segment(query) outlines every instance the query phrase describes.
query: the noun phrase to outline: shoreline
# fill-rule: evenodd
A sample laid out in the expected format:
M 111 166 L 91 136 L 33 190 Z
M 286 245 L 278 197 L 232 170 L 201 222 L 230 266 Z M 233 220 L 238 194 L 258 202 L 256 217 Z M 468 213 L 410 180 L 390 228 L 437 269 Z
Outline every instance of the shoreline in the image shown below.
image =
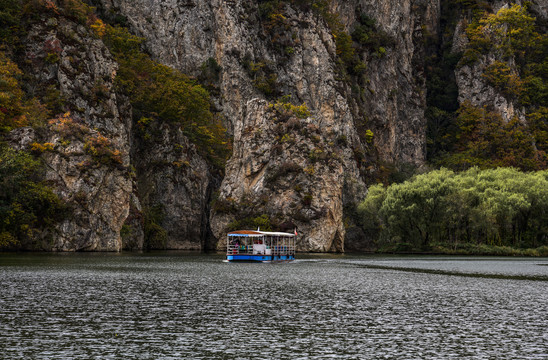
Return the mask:
M 300 255 L 308 255 L 312 256 L 317 255 L 369 255 L 373 256 L 377 255 L 412 256 L 468 256 L 473 257 L 477 256 L 488 257 L 528 257 L 533 258 L 548 257 L 548 246 L 522 249 L 503 246 L 492 246 L 482 245 L 480 246 L 471 246 L 466 248 L 452 249 L 437 247 L 431 250 L 425 251 L 413 251 L 411 250 L 399 251 L 395 249 L 384 249 L 357 251 L 333 252 L 310 252 L 296 251 Z M 57 254 L 61 255 L 76 254 L 109 254 L 118 255 L 141 254 L 173 254 L 178 253 L 182 255 L 208 254 L 217 255 L 225 255 L 225 251 L 209 250 L 202 250 L 194 249 L 190 250 L 178 249 L 127 250 L 117 251 L 50 251 L 28 250 L 21 249 L 15 250 L 2 249 L 0 254 Z

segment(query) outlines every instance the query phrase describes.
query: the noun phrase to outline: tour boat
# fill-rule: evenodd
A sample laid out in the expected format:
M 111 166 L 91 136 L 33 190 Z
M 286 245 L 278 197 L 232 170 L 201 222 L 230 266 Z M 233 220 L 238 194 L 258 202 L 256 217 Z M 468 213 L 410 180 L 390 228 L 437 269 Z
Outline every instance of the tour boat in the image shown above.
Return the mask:
M 296 234 L 281 232 L 273 232 L 246 230 L 241 230 L 228 233 L 227 238 L 227 261 L 232 262 L 239 261 L 258 262 L 291 261 L 295 259 L 295 238 Z

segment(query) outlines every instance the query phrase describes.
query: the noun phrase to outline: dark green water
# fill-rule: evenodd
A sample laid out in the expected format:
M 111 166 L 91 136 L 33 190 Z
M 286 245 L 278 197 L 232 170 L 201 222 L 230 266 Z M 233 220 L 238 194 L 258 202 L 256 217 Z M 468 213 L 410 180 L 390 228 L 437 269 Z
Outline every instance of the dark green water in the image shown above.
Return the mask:
M 303 256 L 295 262 L 282 264 L 225 264 L 221 255 L 192 255 L 181 253 L 125 254 L 0 254 L 0 359 L 366 359 L 548 359 L 548 259 L 417 257 Z

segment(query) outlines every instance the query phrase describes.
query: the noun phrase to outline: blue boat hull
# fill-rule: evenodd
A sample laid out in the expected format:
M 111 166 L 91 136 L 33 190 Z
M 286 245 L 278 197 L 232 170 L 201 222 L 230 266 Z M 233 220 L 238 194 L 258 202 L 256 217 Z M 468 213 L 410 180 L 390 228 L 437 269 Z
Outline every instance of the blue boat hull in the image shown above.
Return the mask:
M 233 255 L 227 255 L 227 260 L 230 262 L 244 261 L 247 262 L 262 262 L 283 261 L 290 261 L 295 260 L 295 255 L 262 255 L 256 254 L 258 255 L 244 254 L 235 254 Z

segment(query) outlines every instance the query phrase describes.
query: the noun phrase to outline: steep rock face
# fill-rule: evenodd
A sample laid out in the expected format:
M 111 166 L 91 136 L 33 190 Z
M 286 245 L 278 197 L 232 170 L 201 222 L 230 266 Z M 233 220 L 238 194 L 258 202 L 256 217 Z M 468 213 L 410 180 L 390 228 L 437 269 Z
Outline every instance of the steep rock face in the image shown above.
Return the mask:
M 440 9 L 438 1 L 425 0 L 415 1 L 381 1 L 362 0 L 354 2 L 337 1 L 334 10 L 340 13 L 349 31 L 354 30 L 359 16 L 363 14 L 374 20 L 378 29 L 385 32 L 394 42 L 390 45 L 385 47 L 386 53 L 364 52 L 360 56 L 367 65 L 366 75 L 368 84 L 364 95 L 359 103 L 358 116 L 366 117 L 375 135 L 375 143 L 383 161 L 411 163 L 418 165 L 422 164 L 425 158 L 425 130 L 426 124 L 424 113 L 426 94 L 424 69 L 425 49 L 425 36 L 437 33 Z
M 129 213 L 121 229 L 120 233 L 122 240 L 122 250 L 141 250 L 145 249 L 145 241 L 143 208 L 137 192 L 137 184 L 135 180 L 132 184 L 133 191 L 130 197 Z
M 521 121 L 525 121 L 525 114 L 517 105 L 517 101 L 502 94 L 486 82 L 482 77 L 482 75 L 487 67 L 499 59 L 491 53 L 490 55 L 484 57 L 475 64 L 463 66 L 456 71 L 456 79 L 459 92 L 458 103 L 462 103 L 468 102 L 475 106 L 480 107 L 486 106 L 490 109 L 492 109 L 499 113 L 506 122 L 510 121 L 513 117 L 517 116 Z
M 106 13 L 115 13 L 123 16 L 135 34 L 147 39 L 147 48 L 152 55 L 163 63 L 179 69 L 188 74 L 197 74 L 202 64 L 207 58 L 215 56 L 216 41 L 215 36 L 215 12 L 224 1 L 174 0 L 163 0 L 159 1 L 149 0 L 91 0 L 93 5 L 106 9 Z
M 92 250 L 97 251 L 120 251 L 122 247 L 120 230 L 128 214 L 130 195 L 132 191 L 131 179 L 128 174 L 129 154 L 130 109 L 126 100 L 117 96 L 113 89 L 113 80 L 116 74 L 117 67 L 103 43 L 94 37 L 86 27 L 53 13 L 45 13 L 31 27 L 24 42 L 27 71 L 32 77 L 28 84 L 30 94 L 36 89 L 46 89 L 50 97 L 58 97 L 59 107 L 70 112 L 51 121 L 40 138 L 54 148 L 42 154 L 47 167 L 46 178 L 54 187 L 57 194 L 70 205 L 71 211 L 70 217 L 59 225 L 58 232 L 52 239 L 49 250 L 64 251 Z
M 149 216 L 156 215 L 159 224 L 166 232 L 166 238 L 160 243 L 149 244 L 150 247 L 187 250 L 198 250 L 203 249 L 207 232 L 207 218 L 204 218 L 208 212 L 208 202 L 211 178 L 208 165 L 197 152 L 195 146 L 191 144 L 179 128 L 161 124 L 153 141 L 146 142 L 136 147 L 134 155 L 138 179 L 139 198 Z
M 154 124 L 158 129 L 152 139 L 146 140 L 137 135 L 132 142 L 132 160 L 138 176 L 137 192 L 142 208 L 142 213 L 133 206 L 127 225 L 130 235 L 138 228 L 139 221 L 154 219 L 154 224 L 161 226 L 166 233 L 162 240 L 148 233 L 151 243 L 141 245 L 129 235 L 128 240 L 132 247 L 141 247 L 196 250 L 212 246 L 205 244 L 210 233 L 208 224 L 209 200 L 212 183 L 218 181 L 218 176 L 211 174 L 206 161 L 176 126 Z M 197 75 L 203 62 L 214 54 L 215 44 L 211 27 L 214 23 L 212 5 L 208 2 L 184 1 L 107 1 L 91 1 L 95 5 L 104 10 L 104 14 L 120 14 L 126 18 L 132 29 L 137 35 L 147 38 L 148 51 L 158 60 L 188 74 Z
M 348 31 L 352 31 L 359 15 L 363 13 L 376 20 L 379 27 L 395 39 L 395 46 L 381 57 L 363 53 L 363 57 L 368 65 L 367 77 L 369 81 L 364 103 L 352 105 L 362 109 L 353 109 L 354 113 L 368 118 L 371 128 L 375 130 L 376 144 L 383 160 L 421 164 L 425 157 L 424 116 L 425 92 L 423 68 L 424 33 L 436 33 L 439 16 L 439 3 L 433 0 L 409 1 L 356 1 L 333 1 L 332 10 L 339 14 Z M 147 47 L 153 56 L 160 61 L 190 74 L 198 74 L 201 65 L 209 58 L 215 58 L 223 68 L 223 86 L 233 92 L 234 103 L 230 99 L 223 101 L 223 111 L 232 125 L 234 119 L 241 118 L 242 110 L 248 100 L 254 97 L 254 91 L 249 91 L 249 80 L 240 65 L 234 73 L 226 67 L 227 63 L 247 53 L 253 54 L 255 59 L 273 61 L 273 66 L 284 67 L 281 57 L 264 54 L 270 40 L 261 34 L 257 5 L 241 1 L 220 1 L 202 2 L 190 0 L 169 0 L 161 1 L 141 0 L 137 2 L 124 0 L 96 0 L 110 11 L 117 11 L 124 15 L 134 31 L 147 40 Z M 275 69 L 285 93 L 291 93 L 308 78 L 302 75 L 295 78 L 284 77 L 283 69 Z M 322 20 L 313 15 L 315 21 L 311 25 L 315 32 L 324 27 L 321 42 L 333 42 L 331 32 Z M 297 30 L 303 24 L 298 17 L 289 21 L 291 28 Z M 299 38 L 302 46 L 308 47 L 310 38 Z M 329 62 L 327 57 L 319 60 Z M 222 91 L 223 98 L 229 94 Z
M 318 119 L 312 116 L 302 120 L 290 113 L 278 112 L 264 100 L 252 99 L 247 105 L 247 114 L 244 120 L 235 126 L 234 155 L 227 165 L 227 173 L 233 174 L 231 179 L 225 178 L 220 190 L 220 201 L 224 202 L 223 206 L 216 206 L 212 226 L 214 232 L 222 235 L 230 222 L 239 220 L 243 217 L 252 217 L 261 214 L 266 215 L 271 224 L 290 230 L 296 227 L 307 236 L 298 238 L 297 245 L 299 249 L 310 251 L 344 251 L 343 196 L 343 189 L 350 186 L 356 192 L 365 190 L 362 183 L 358 182 L 359 176 L 357 167 L 345 167 L 345 162 L 353 164 L 352 153 L 330 140 L 318 125 Z M 279 144 L 272 145 L 271 139 L 283 136 Z M 224 236 L 219 243 L 220 248 L 224 245 Z
M 124 15 L 132 29 L 145 38 L 148 49 L 157 60 L 192 74 L 198 74 L 200 66 L 209 58 L 214 58 L 222 68 L 216 101 L 234 137 L 234 152 L 226 167 L 226 174 L 219 191 L 218 201 L 232 203 L 233 213 L 214 211 L 211 215 L 211 227 L 215 236 L 222 240 L 229 224 L 246 216 L 268 215 L 275 224 L 292 222 L 305 234 L 299 250 L 323 251 L 344 249 L 343 208 L 365 196 L 365 176 L 375 169 L 376 153 L 385 161 L 421 164 L 424 160 L 425 124 L 423 113 L 425 91 L 422 64 L 422 35 L 425 30 L 436 31 L 438 6 L 436 1 L 369 1 L 333 2 L 332 10 L 340 13 L 340 19 L 350 33 L 360 13 L 366 13 L 395 39 L 395 46 L 379 58 L 366 53 L 360 55 L 367 62 L 369 83 L 360 100 L 355 99 L 349 86 L 339 75 L 337 68 L 337 51 L 332 32 L 324 19 L 316 13 L 297 7 L 285 7 L 282 33 L 275 29 L 269 33 L 269 23 L 259 12 L 258 3 L 244 1 L 156 1 L 100 0 L 101 6 Z M 304 121 L 289 116 L 281 126 L 266 100 L 282 95 L 290 95 L 294 104 L 305 104 L 311 113 Z M 374 144 L 368 144 L 356 126 L 357 122 L 366 123 L 374 132 Z M 317 130 L 297 134 L 287 122 L 300 123 L 299 127 L 315 126 Z M 301 169 L 278 176 L 272 175 L 285 166 Z M 330 157 L 317 162 L 317 154 L 327 153 Z M 241 212 L 243 208 L 254 210 Z M 263 204 L 265 197 L 271 199 Z
M 292 53 L 288 56 L 271 45 L 259 25 L 258 10 L 251 5 L 227 3 L 217 17 L 220 39 L 218 49 L 223 69 L 221 91 L 224 95 L 223 109 L 233 124 L 234 152 L 227 165 L 225 178 L 220 188 L 220 199 L 235 201 L 236 212 L 229 215 L 213 213 L 211 225 L 214 234 L 222 241 L 231 221 L 266 214 L 273 225 L 294 224 L 304 236 L 298 244 L 299 249 L 305 251 L 344 251 L 343 188 L 352 185 L 354 200 L 364 197 L 365 187 L 353 152 L 364 153 L 364 147 L 355 129 L 349 104 L 338 89 L 335 68 L 335 43 L 323 19 L 310 12 L 303 12 L 289 8 L 285 9 L 287 22 L 291 29 Z M 263 78 L 276 78 L 276 84 L 267 89 L 289 95 L 295 104 L 305 103 L 311 114 L 304 122 L 283 114 L 273 114 L 267 101 L 253 100 L 265 96 L 251 84 L 262 85 Z M 252 74 L 254 66 L 264 66 L 264 73 Z

